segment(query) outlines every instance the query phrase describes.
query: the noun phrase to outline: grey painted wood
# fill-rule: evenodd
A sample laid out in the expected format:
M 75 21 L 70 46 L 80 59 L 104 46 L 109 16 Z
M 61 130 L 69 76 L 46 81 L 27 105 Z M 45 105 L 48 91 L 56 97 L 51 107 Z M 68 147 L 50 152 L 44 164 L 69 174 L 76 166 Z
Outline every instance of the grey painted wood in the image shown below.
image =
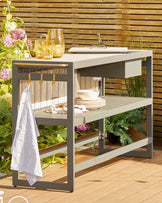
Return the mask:
M 67 145 L 62 145 L 64 146 L 58 146 L 57 148 L 51 149 L 48 150 L 41 153 L 40 154 L 40 158 L 45 158 L 54 154 L 56 154 L 67 150 Z M 81 140 L 77 140 L 75 143 L 75 147 L 77 147 L 93 142 L 97 140 L 98 140 L 98 139 L 100 135 L 99 133 L 91 137 L 87 137 Z
M 101 132 L 101 136 L 99 138 L 99 154 L 102 154 L 104 152 L 105 146 L 105 118 L 103 118 L 99 120 L 98 123 L 98 128 Z M 100 82 L 101 96 L 105 96 L 105 79 L 106 78 L 102 77 Z
M 61 63 L 72 65 L 73 63 L 73 68 L 76 69 L 84 68 L 88 67 L 101 65 L 105 64 L 109 64 L 119 62 L 127 61 L 137 59 L 143 59 L 141 58 L 152 56 L 152 51 L 150 50 L 129 50 L 128 53 L 112 54 L 64 54 L 62 58 L 55 58 L 51 60 L 47 61 L 42 59 L 38 60 L 35 58 L 24 59 L 18 60 L 14 60 L 13 63 L 23 63 L 21 62 L 28 63 L 34 63 L 54 64 L 58 64 L 56 63 L 63 64 Z
M 66 75 L 56 74 L 55 79 L 57 81 L 67 81 L 67 77 Z M 17 73 L 17 78 L 21 79 L 22 80 L 28 80 L 28 73 Z M 40 81 L 41 75 L 41 73 L 31 73 L 31 80 L 35 80 Z M 53 74 L 43 74 L 43 80 L 46 81 L 53 81 Z
M 65 119 L 55 119 L 54 121 L 54 118 L 50 118 L 43 117 L 39 118 L 36 118 L 37 124 L 42 125 L 50 125 L 59 126 L 59 125 L 63 126 L 67 126 L 68 121 L 65 117 Z M 35 115 L 37 115 L 36 113 Z M 39 115 L 40 117 L 40 114 Z
M 107 117 L 114 115 L 131 110 L 145 106 L 149 105 L 152 103 L 152 99 L 150 98 L 125 97 L 111 96 L 106 97 L 106 106 L 100 109 L 93 111 L 89 111 L 91 112 L 84 113 L 85 119 L 84 117 L 85 123 L 91 122 L 91 121 Z
M 103 162 L 113 158 L 120 155 L 124 154 L 128 152 L 136 149 L 149 144 L 152 142 L 152 139 L 148 138 L 146 138 L 142 140 L 136 142 L 120 148 L 116 149 L 113 150 L 97 156 L 98 157 L 92 158 L 90 159 L 82 162 L 78 164 L 76 164 L 76 167 L 75 172 L 77 172 L 93 166 L 97 164 L 99 164 Z
M 75 144 L 74 127 L 74 71 L 73 66 L 70 66 L 67 71 L 67 75 L 68 79 L 67 84 L 67 121 L 68 119 L 67 126 L 67 165 L 67 173 L 68 179 L 67 177 L 69 188 L 70 188 L 70 192 L 73 192 L 74 190 L 75 169 L 75 150 L 74 146 Z
M 74 126 L 80 125 L 81 124 L 90 122 L 114 115 L 127 111 L 138 108 L 146 106 L 151 104 L 153 99 L 149 98 L 127 97 L 109 96 L 107 96 L 105 97 L 106 101 L 106 106 L 100 109 L 89 111 L 85 113 L 79 114 L 74 114 Z M 58 114 L 46 113 L 44 108 L 39 110 L 35 111 L 35 115 L 36 119 L 41 120 L 42 120 L 41 125 L 43 121 L 43 118 L 46 118 L 46 125 L 49 121 L 49 123 L 55 125 L 55 123 L 58 125 L 63 125 L 67 123 L 68 123 L 67 116 L 67 114 Z
M 12 93 L 12 129 L 13 139 L 14 137 L 16 127 L 16 123 L 18 110 L 19 96 L 19 81 L 17 77 L 18 71 L 18 69 L 17 68 L 13 66 L 12 77 L 12 84 L 13 88 Z M 17 186 L 18 185 L 19 173 L 18 171 L 13 171 L 15 170 L 12 171 L 13 177 L 12 182 L 14 186 Z
M 6 177 L 7 175 L 8 174 L 0 173 L 0 179 Z
M 74 186 L 75 172 L 95 165 L 101 163 L 114 157 L 122 155 L 122 154 L 136 156 L 143 156 L 152 157 L 153 149 L 153 144 L 152 105 L 152 51 L 142 50 L 131 50 L 126 53 L 118 54 L 65 54 L 62 58 L 54 59 L 49 61 L 41 60 L 36 60 L 35 58 L 18 60 L 13 60 L 13 134 L 15 129 L 17 114 L 17 108 L 19 100 L 19 80 L 22 79 L 26 80 L 28 75 L 26 73 L 22 74 L 18 72 L 18 68 L 24 69 L 28 73 L 32 67 L 32 69 L 44 68 L 48 70 L 58 68 L 57 65 L 66 64 L 67 68 L 67 75 L 59 75 L 55 78 L 60 81 L 67 81 L 67 104 L 68 110 L 67 114 L 54 114 L 46 113 L 44 108 L 34 112 L 36 118 L 39 124 L 54 125 L 63 125 L 67 126 L 67 145 L 68 165 L 67 169 L 68 175 L 68 184 L 39 181 L 32 187 L 44 189 L 48 188 L 53 189 L 67 190 L 71 192 L 74 191 Z M 105 145 L 104 140 L 100 136 L 99 147 L 99 151 L 100 155 L 94 158 L 75 165 L 75 151 L 74 126 L 92 121 L 99 120 L 99 127 L 104 135 L 104 118 L 138 108 L 143 107 L 147 105 L 147 135 L 148 137 L 142 140 L 114 150 L 106 152 L 104 145 Z M 102 71 L 102 93 L 104 96 L 104 77 L 108 75 L 110 70 L 114 69 L 114 76 L 119 76 L 124 75 L 124 77 L 129 77 L 133 75 L 139 75 L 140 71 L 136 66 L 141 67 L 141 59 L 147 56 L 147 61 L 143 62 L 147 67 L 147 98 L 117 97 L 111 96 L 105 97 L 107 105 L 100 109 L 95 110 L 80 114 L 74 114 L 74 98 L 75 94 L 74 81 L 74 71 L 77 70 L 85 74 L 85 76 L 92 76 L 96 66 L 97 76 Z M 19 175 L 17 171 L 13 171 L 13 185 L 29 186 L 27 181 L 19 179 Z M 133 150 L 145 146 L 146 146 L 148 152 L 133 152 Z M 36 73 L 37 74 L 32 73 L 32 79 L 37 81 L 40 77 L 40 74 Z M 52 74 L 47 74 L 44 78 L 48 81 L 52 80 Z M 42 157 L 48 156 L 52 151 L 45 153 Z M 88 141 L 89 140 L 84 140 L 82 144 Z M 94 68 L 92 72 L 91 66 Z M 78 142 L 79 145 L 82 142 Z M 121 66 L 121 68 L 117 68 Z
M 151 140 L 152 138 L 152 142 L 146 147 L 148 152 L 149 157 L 152 158 L 153 156 L 153 104 L 149 104 L 151 105 L 147 106 L 147 138 L 148 136 Z M 152 57 L 148 57 L 146 62 L 147 66 L 146 65 L 147 69 L 146 78 L 147 96 L 149 98 L 153 98 L 153 64 Z
M 141 75 L 142 65 L 141 59 L 139 60 L 132 60 L 128 61 L 118 62 L 115 63 L 102 65 L 90 67 L 89 68 L 79 69 L 79 74 L 80 72 L 81 76 L 101 77 L 118 78 L 127 78 L 135 76 Z
M 128 157 L 132 156 L 137 157 L 141 157 L 142 158 L 143 157 L 150 158 L 150 156 L 147 151 L 137 150 L 133 150 L 135 151 L 131 151 L 120 156 L 128 156 Z
M 125 78 L 127 78 L 140 75 L 142 74 L 142 61 L 141 59 L 139 60 L 134 60 L 126 61 L 125 64 Z
M 19 186 L 34 187 L 40 189 L 50 189 L 65 190 L 69 190 L 69 187 L 67 183 L 60 183 L 45 181 L 39 181 L 32 186 L 30 186 L 27 180 L 18 179 L 20 180 L 18 180 L 18 184 Z

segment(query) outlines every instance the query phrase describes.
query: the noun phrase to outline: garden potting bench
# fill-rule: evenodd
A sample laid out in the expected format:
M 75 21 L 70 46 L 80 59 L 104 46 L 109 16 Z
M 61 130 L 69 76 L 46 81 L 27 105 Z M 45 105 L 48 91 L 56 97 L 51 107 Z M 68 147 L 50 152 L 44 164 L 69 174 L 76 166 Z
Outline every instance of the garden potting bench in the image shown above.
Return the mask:
M 74 185 L 75 173 L 79 171 L 103 162 L 110 159 L 121 155 L 143 157 L 147 157 L 152 158 L 153 154 L 153 125 L 152 118 L 153 114 L 152 95 L 152 51 L 148 50 L 130 50 L 126 53 L 82 54 L 66 54 L 61 58 L 55 58 L 51 60 L 46 60 L 33 58 L 17 60 L 13 60 L 13 135 L 15 131 L 19 100 L 19 92 L 20 80 L 28 80 L 29 72 L 31 75 L 31 80 L 40 80 L 42 74 L 38 71 L 49 69 L 62 68 L 66 69 L 66 74 L 56 74 L 55 79 L 58 81 L 63 81 L 67 82 L 67 107 L 68 109 L 67 114 L 53 114 L 47 113 L 42 109 L 35 111 L 35 116 L 38 124 L 47 125 L 58 125 L 67 126 L 67 183 L 60 183 L 43 181 L 39 181 L 32 186 L 32 187 L 44 189 L 50 189 L 67 190 L 71 192 L 74 191 Z M 112 150 L 105 149 L 104 122 L 104 118 L 145 106 L 147 109 L 147 137 L 141 140 L 120 148 Z M 97 77 L 101 77 L 101 95 L 106 97 L 106 106 L 96 110 L 92 110 L 84 113 L 78 114 L 74 113 L 74 71 L 78 71 L 81 76 Z M 147 85 L 147 95 L 145 98 L 121 96 L 105 96 L 105 77 L 116 78 L 126 78 L 140 75 L 142 72 L 142 65 L 147 67 L 146 81 Z M 75 164 L 75 147 L 95 140 L 99 138 L 99 155 L 83 162 Z M 75 141 L 74 131 L 74 127 L 84 123 L 88 123 L 97 120 L 101 134 L 91 136 Z M 65 145 L 61 145 L 56 148 L 50 148 L 44 151 L 40 154 L 41 158 L 44 158 L 65 149 Z M 19 174 L 18 171 L 13 171 L 13 186 L 29 186 L 28 182 L 19 178 Z M 43 80 L 48 81 L 53 81 L 53 74 L 43 74 Z M 146 151 L 136 150 L 137 149 L 144 146 L 146 147 Z

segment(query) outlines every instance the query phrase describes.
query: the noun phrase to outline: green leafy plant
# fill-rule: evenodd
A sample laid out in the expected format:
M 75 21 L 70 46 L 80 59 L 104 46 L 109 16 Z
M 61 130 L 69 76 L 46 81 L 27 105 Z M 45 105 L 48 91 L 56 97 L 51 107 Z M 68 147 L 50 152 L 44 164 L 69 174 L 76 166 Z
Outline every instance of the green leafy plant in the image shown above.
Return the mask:
M 22 58 L 28 57 L 30 54 L 30 48 L 32 44 L 30 40 L 27 40 L 27 36 L 24 29 L 20 29 L 22 27 L 24 28 L 24 22 L 21 18 L 12 16 L 11 12 L 16 10 L 11 1 L 7 0 L 3 0 L 6 4 L 6 6 L 2 8 L 2 13 L 5 18 L 1 24 L 2 34 L 0 38 L 0 171 L 9 173 L 10 169 L 11 155 L 12 133 L 11 113 L 12 101 L 11 103 L 12 97 L 12 60 Z
M 12 116 L 11 111 L 11 103 L 3 98 L 1 98 L 0 101 L 0 171 L 3 172 L 9 172 L 10 168 L 11 157 L 11 153 L 12 135 L 11 117 Z
M 67 141 L 67 128 L 63 126 L 49 126 L 39 125 L 39 129 L 40 135 L 38 138 L 38 141 L 39 149 L 44 149 L 57 144 L 62 143 Z M 41 162 L 44 169 L 51 165 L 51 164 L 58 163 L 63 164 L 67 162 L 65 162 L 66 154 L 62 153 L 58 153 L 60 154 L 55 154 L 52 156 L 42 159 Z M 77 139 L 78 134 L 76 132 L 75 136 Z
M 125 79 L 125 83 L 127 92 L 129 96 L 136 97 L 145 97 L 146 95 L 146 67 L 142 67 L 142 75 Z M 138 37 L 128 35 L 126 39 L 126 43 L 128 48 L 133 49 L 146 49 L 150 48 L 151 43 L 146 42 L 146 43 L 143 42 L 143 38 L 142 36 Z M 145 60 L 144 58 L 143 60 Z
M 141 122 L 146 120 L 146 117 L 144 113 L 144 108 L 140 108 L 135 110 L 117 115 L 111 117 L 106 119 L 105 125 L 106 131 L 112 134 L 113 136 L 111 137 L 117 138 L 115 137 L 119 135 L 121 144 L 124 145 L 131 143 L 133 141 L 128 133 L 129 128 L 133 128 L 143 133 L 144 134 L 146 134 L 141 123 Z M 142 67 L 142 75 L 125 79 L 126 90 L 128 95 L 132 97 L 145 97 L 146 95 L 146 67 Z M 129 35 L 128 35 L 125 40 L 126 40 L 126 46 L 131 49 L 147 49 L 149 48 L 151 43 L 146 42 L 145 44 L 143 41 L 143 36 L 137 37 Z M 124 95 L 126 94 L 121 94 Z
M 67 128 L 66 128 L 63 126 L 48 126 L 40 125 L 39 127 L 40 137 L 38 137 L 38 141 L 39 149 L 43 149 L 56 144 L 61 143 L 66 141 L 67 137 Z
M 15 11 L 16 9 L 13 5 L 12 7 L 12 2 L 8 0 L 2 0 L 7 3 L 6 4 L 7 6 L 2 8 L 2 13 L 5 17 L 1 24 L 2 34 L 1 38 L 0 39 L 0 95 L 2 95 L 6 93 L 4 90 L 3 92 L 3 86 L 1 85 L 7 85 L 8 89 L 7 92 L 11 93 L 12 93 L 12 77 L 11 79 L 12 71 L 12 60 L 15 59 L 25 58 L 30 56 L 30 49 L 32 45 L 32 44 L 31 40 L 28 40 L 24 29 L 21 29 L 21 27 L 25 28 L 24 23 L 24 22 L 21 18 L 12 16 L 11 11 Z
M 65 164 L 66 163 L 65 158 L 66 160 L 66 154 L 62 153 L 57 153 L 59 154 L 55 154 L 49 157 L 45 158 L 41 160 L 41 164 L 43 168 L 44 169 L 45 169 L 51 165 L 56 163 Z
M 143 110 L 143 109 L 141 108 L 137 109 L 123 113 L 113 116 L 109 117 L 105 119 L 105 131 L 107 134 L 108 137 L 110 132 L 114 136 L 118 136 L 122 145 L 122 146 L 132 143 L 133 141 L 131 137 L 128 133 L 129 128 L 132 127 L 137 130 L 145 134 L 146 134 L 145 130 L 144 130 L 142 125 L 141 127 L 141 122 L 145 120 L 146 118 L 146 117 L 143 112 Z
M 39 125 L 39 127 L 40 137 L 38 137 L 38 141 L 39 149 L 44 149 L 57 144 L 62 143 L 67 141 L 67 128 L 63 126 L 49 126 Z M 97 131 L 96 124 L 96 122 L 92 122 L 92 123 L 80 125 L 81 126 L 76 126 L 75 130 L 75 138 Z M 66 154 L 62 153 L 61 153 L 48 157 L 41 160 L 43 167 L 46 168 L 50 165 L 54 163 L 59 163 L 64 164 L 65 162 Z M 95 148 L 96 142 L 93 142 L 92 145 L 93 150 Z

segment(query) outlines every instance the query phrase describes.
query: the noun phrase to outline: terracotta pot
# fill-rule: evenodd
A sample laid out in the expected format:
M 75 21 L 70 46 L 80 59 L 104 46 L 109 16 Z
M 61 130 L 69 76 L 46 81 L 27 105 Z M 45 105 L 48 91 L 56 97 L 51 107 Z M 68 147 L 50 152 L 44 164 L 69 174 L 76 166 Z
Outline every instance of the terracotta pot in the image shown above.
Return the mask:
M 138 131 L 131 127 L 128 131 L 128 134 L 130 134 L 132 139 L 133 139 L 134 143 L 136 141 L 138 141 L 142 139 L 146 138 L 145 134 L 142 133 Z M 147 122 L 147 121 L 143 121 L 141 124 L 143 127 L 146 132 Z

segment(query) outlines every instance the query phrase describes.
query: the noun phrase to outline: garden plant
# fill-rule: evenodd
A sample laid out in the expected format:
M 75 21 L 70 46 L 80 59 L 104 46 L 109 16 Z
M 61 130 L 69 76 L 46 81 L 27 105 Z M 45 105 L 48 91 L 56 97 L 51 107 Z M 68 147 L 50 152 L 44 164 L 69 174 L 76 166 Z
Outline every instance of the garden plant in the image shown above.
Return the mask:
M 28 39 L 25 30 L 25 25 L 23 19 L 18 17 L 14 17 L 11 12 L 17 10 L 13 5 L 12 7 L 12 2 L 8 0 L 2 0 L 6 5 L 2 10 L 3 16 L 4 14 L 4 19 L 1 23 L 1 27 L 2 33 L 0 39 L 0 172 L 10 173 L 11 154 L 12 136 L 12 119 L 11 121 L 12 115 L 12 60 L 30 57 L 30 53 L 32 46 L 32 40 Z M 39 131 L 41 136 L 38 139 L 38 143 L 40 149 L 48 147 L 55 144 L 61 143 L 66 141 L 67 137 L 67 128 L 60 126 L 39 126 Z M 57 162 L 64 163 L 65 154 L 58 154 L 41 160 L 44 167 L 46 167 L 51 164 Z M 80 130 L 76 133 L 76 137 L 80 135 L 81 132 L 85 132 L 89 128 L 85 129 L 82 129 L 86 126 L 80 126 Z
M 11 154 L 12 136 L 12 83 L 12 60 L 30 57 L 30 53 L 32 48 L 32 40 L 28 39 L 25 30 L 25 25 L 23 19 L 18 17 L 14 17 L 11 13 L 11 11 L 16 11 L 16 7 L 12 6 L 12 2 L 7 0 L 3 0 L 7 6 L 3 7 L 2 12 L 5 18 L 1 24 L 2 34 L 0 38 L 0 172 L 10 173 Z M 38 141 L 39 149 L 43 149 L 56 144 L 64 142 L 67 140 L 67 131 L 66 127 L 60 126 L 43 126 L 38 126 L 40 134 Z M 51 164 L 56 163 L 65 163 L 66 154 L 57 154 L 41 160 L 43 168 L 45 168 Z M 81 136 L 94 130 L 94 124 L 86 125 L 88 124 L 84 124 L 76 127 L 75 137 Z
M 11 1 L 3 0 L 6 5 L 2 10 L 2 14 L 4 15 L 4 19 L 1 23 L 1 28 L 2 32 L 0 40 L 0 172 L 9 172 L 10 167 L 11 155 L 12 133 L 12 123 L 11 121 L 12 113 L 12 59 L 18 59 L 28 57 L 30 56 L 30 48 L 32 44 L 31 40 L 28 40 L 24 28 L 24 22 L 21 18 L 12 16 L 11 12 L 16 10 Z
M 128 132 L 129 129 L 132 128 L 146 135 L 144 128 L 141 124 L 142 122 L 146 120 L 146 116 L 145 113 L 144 108 L 140 108 L 134 110 L 117 115 L 113 116 L 109 118 L 106 118 L 105 123 L 105 128 L 109 142 L 116 143 L 117 143 L 119 139 L 121 143 L 121 145 L 125 146 L 124 145 L 132 143 L 133 141 L 130 134 Z M 142 66 L 142 70 L 143 74 L 142 75 L 125 79 L 126 93 L 127 94 L 121 94 L 126 96 L 127 95 L 133 97 L 145 97 L 146 95 L 146 68 Z M 146 42 L 147 43 L 143 43 L 143 39 L 142 36 L 137 38 L 137 37 L 128 35 L 126 38 L 126 43 L 128 48 L 135 49 L 143 49 L 147 48 L 147 50 L 150 46 L 150 43 Z

